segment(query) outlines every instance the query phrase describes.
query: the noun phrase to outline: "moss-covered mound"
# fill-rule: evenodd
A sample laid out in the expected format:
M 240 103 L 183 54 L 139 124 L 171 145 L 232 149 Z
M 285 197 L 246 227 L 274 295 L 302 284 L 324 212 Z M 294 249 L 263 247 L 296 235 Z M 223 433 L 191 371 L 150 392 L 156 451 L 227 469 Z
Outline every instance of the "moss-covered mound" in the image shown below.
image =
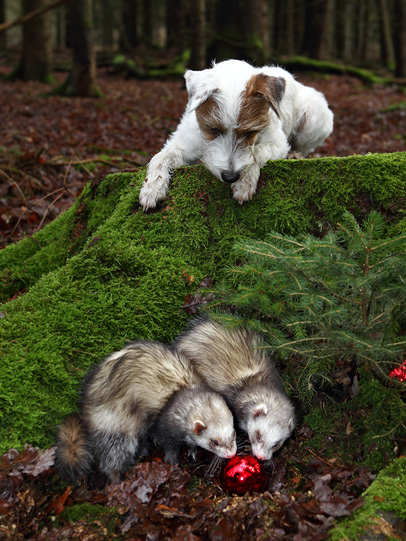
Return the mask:
M 25 441 L 44 447 L 52 443 L 55 426 L 74 408 L 80 381 L 89 366 L 113 350 L 122 347 L 126 340 L 138 338 L 170 341 L 183 327 L 187 316 L 182 307 L 186 295 L 192 293 L 203 278 L 210 275 L 214 280 L 227 276 L 227 267 L 234 262 L 231 249 L 236 239 L 243 237 L 261 238 L 270 228 L 292 234 L 308 231 L 319 233 L 339 219 L 345 208 L 360 217 L 373 208 L 385 213 L 392 228 L 405 229 L 406 153 L 273 162 L 263 169 L 261 187 L 251 203 L 240 205 L 231 198 L 229 187 L 219 182 L 201 166 L 180 169 L 174 174 L 170 196 L 158 211 L 144 214 L 138 205 L 138 192 L 146 172 L 114 175 L 87 187 L 74 206 L 33 238 L 28 238 L 0 252 L 1 293 L 4 304 L 0 307 L 0 451 L 22 446 Z
M 331 541 L 371 539 L 404 539 L 406 515 L 406 457 L 401 457 L 380 472 L 377 478 L 363 494 L 364 505 L 348 518 L 343 520 L 329 532 Z

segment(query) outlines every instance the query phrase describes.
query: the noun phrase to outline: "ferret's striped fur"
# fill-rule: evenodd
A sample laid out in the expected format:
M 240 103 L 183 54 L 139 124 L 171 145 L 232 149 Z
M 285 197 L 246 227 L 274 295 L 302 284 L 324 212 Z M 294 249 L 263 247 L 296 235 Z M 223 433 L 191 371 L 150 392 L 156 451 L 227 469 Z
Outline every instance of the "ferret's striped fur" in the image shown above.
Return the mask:
M 240 427 L 248 433 L 254 455 L 261 460 L 268 460 L 290 435 L 295 425 L 294 407 L 287 396 L 272 359 L 267 349 L 260 349 L 265 344 L 259 334 L 246 328 L 227 328 L 223 325 L 208 318 L 199 318 L 194 321 L 189 329 L 174 342 L 177 351 L 184 354 L 193 362 L 201 376 L 206 380 L 210 387 L 223 394 L 239 423 Z
M 135 462 L 136 456 L 144 451 L 149 438 L 165 450 L 165 459 L 172 463 L 176 463 L 182 443 L 194 449 L 200 446 L 224 458 L 230 458 L 236 454 L 235 432 L 233 426 L 233 417 L 222 396 L 208 388 L 202 381 L 185 356 L 158 342 L 139 341 L 131 343 L 121 350 L 112 354 L 88 372 L 82 387 L 79 412 L 66 419 L 59 429 L 56 464 L 62 477 L 75 481 L 90 471 L 94 461 L 98 462 L 100 470 L 106 474 L 111 482 L 117 482 L 123 472 Z

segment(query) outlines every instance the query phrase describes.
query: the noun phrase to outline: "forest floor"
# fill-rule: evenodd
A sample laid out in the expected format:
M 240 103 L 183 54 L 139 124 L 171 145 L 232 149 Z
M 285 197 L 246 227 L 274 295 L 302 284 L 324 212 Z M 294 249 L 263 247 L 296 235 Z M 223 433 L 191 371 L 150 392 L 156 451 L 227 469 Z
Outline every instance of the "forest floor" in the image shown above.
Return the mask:
M 70 206 L 88 180 L 120 169 L 144 166 L 162 146 L 179 121 L 188 98 L 182 79 L 160 80 L 139 80 L 123 77 L 104 69 L 98 71 L 98 82 L 104 95 L 102 99 L 68 98 L 45 95 L 56 86 L 27 82 L 1 82 L 0 103 L 0 247 L 34 233 Z M 297 80 L 313 86 L 324 93 L 335 115 L 334 133 L 315 152 L 312 156 L 342 156 L 380 152 L 406 151 L 406 121 L 405 92 L 398 86 L 376 85 L 371 88 L 365 87 L 358 79 L 341 75 L 299 74 Z M 0 75 L 8 73 L 9 69 L 0 65 Z M 58 82 L 63 81 L 65 74 L 57 73 Z
M 336 519 L 349 515 L 363 504 L 361 495 L 375 477 L 376 472 L 366 466 L 357 464 L 348 455 L 348 462 L 333 457 L 327 460 L 306 443 L 312 435 L 309 426 L 302 425 L 268 467 L 268 488 L 263 494 L 230 496 L 220 488 L 219 466 L 210 465 L 205 455 L 196 464 L 186 457 L 181 467 L 172 467 L 155 457 L 137 465 L 127 474 L 124 482 L 113 486 L 105 484 L 97 472 L 77 487 L 68 486 L 59 479 L 54 470 L 54 449 L 39 450 L 28 446 L 21 453 L 11 450 L 0 458 L 0 539 L 146 539 L 212 540 L 265 539 L 324 540 Z M 104 99 L 64 98 L 44 95 L 53 87 L 36 83 L 16 82 L 0 82 L 0 247 L 34 233 L 70 206 L 87 181 L 110 172 L 144 166 L 175 128 L 183 111 L 187 98 L 182 79 L 144 80 L 126 79 L 105 69 L 98 72 L 98 82 L 104 94 Z M 299 74 L 299 81 L 314 86 L 325 94 L 335 115 L 335 131 L 313 156 L 337 156 L 406 150 L 406 122 L 405 93 L 397 86 L 375 86 L 367 89 L 358 79 L 345 76 Z M 331 438 L 326 436 L 321 448 L 331 447 Z M 56 74 L 59 81 L 63 81 L 64 74 Z

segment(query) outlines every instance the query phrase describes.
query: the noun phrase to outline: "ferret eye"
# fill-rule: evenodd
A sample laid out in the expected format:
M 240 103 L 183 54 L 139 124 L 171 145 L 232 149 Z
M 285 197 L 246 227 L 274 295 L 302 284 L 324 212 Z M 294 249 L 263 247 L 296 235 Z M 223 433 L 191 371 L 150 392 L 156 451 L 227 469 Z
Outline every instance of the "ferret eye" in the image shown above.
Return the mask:
M 215 447 L 219 446 L 219 442 L 216 440 L 211 440 L 211 444 L 214 448 Z
M 280 442 L 277 443 L 272 446 L 272 450 L 276 450 L 279 449 L 280 445 L 281 446 Z
M 260 432 L 257 432 L 256 435 L 255 440 L 256 438 L 256 441 L 260 443 L 261 441 L 262 443 L 262 436 Z

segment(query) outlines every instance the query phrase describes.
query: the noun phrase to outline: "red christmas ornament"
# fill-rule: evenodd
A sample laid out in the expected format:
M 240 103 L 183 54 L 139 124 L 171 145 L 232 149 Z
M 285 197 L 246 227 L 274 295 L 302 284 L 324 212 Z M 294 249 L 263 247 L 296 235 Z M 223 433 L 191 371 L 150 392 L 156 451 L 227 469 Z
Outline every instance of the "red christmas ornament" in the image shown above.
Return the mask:
M 406 381 L 406 359 L 405 359 L 400 367 L 394 369 L 389 373 L 389 377 L 393 378 L 397 377 L 400 382 Z
M 230 494 L 235 493 L 241 495 L 247 492 L 255 491 L 259 492 L 265 489 L 267 482 L 267 477 L 265 469 L 261 462 L 254 457 L 248 455 L 246 456 L 236 456 L 230 459 L 225 465 L 222 470 L 220 479 L 223 490 Z

